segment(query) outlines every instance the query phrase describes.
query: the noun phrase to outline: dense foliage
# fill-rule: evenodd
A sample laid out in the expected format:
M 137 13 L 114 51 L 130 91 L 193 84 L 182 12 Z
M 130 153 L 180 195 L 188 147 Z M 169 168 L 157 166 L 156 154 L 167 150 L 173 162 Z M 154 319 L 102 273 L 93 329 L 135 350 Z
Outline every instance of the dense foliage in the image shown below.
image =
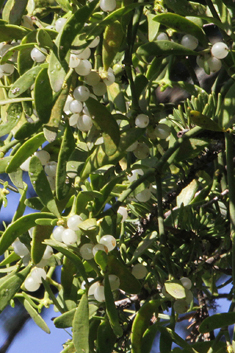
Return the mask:
M 149 353 L 157 333 L 161 352 L 234 352 L 235 346 L 227 327 L 235 323 L 233 292 L 222 295 L 231 301 L 229 312 L 208 317 L 208 309 L 220 295 L 218 290 L 235 280 L 235 237 L 234 122 L 235 96 L 234 16 L 235 6 L 232 0 L 209 0 L 200 3 L 183 0 L 157 0 L 148 2 L 141 0 L 34 0 L 1 0 L 0 43 L 0 173 L 10 181 L 1 181 L 0 207 L 6 206 L 9 193 L 20 193 L 20 201 L 9 226 L 1 219 L 0 255 L 4 255 L 0 264 L 0 311 L 21 302 L 37 325 L 46 332 L 50 332 L 40 313 L 51 305 L 61 313 L 53 322 L 58 329 L 72 327 L 72 338 L 65 343 L 63 352 L 103 353 L 120 352 Z M 187 341 L 175 332 L 177 321 L 191 321 Z M 36 193 L 34 197 L 28 197 L 29 182 Z M 210 37 L 209 28 L 216 30 L 216 37 Z M 205 87 L 201 77 L 211 79 Z M 53 275 L 61 267 L 60 278 Z M 177 92 L 178 98 L 171 98 L 171 92 Z M 220 328 L 216 338 L 212 330 Z M 173 342 L 180 346 L 173 349 Z

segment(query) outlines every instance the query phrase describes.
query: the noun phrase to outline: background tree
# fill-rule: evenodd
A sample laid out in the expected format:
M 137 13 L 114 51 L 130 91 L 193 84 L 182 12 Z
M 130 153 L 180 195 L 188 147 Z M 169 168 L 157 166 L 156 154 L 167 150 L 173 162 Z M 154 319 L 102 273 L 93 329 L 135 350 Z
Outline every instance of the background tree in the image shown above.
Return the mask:
M 218 290 L 235 279 L 235 202 L 233 125 L 234 121 L 234 84 L 233 19 L 234 1 L 207 0 L 206 4 L 181 0 L 168 0 L 151 2 L 126 0 L 20 1 L 0 1 L 2 13 L 0 24 L 1 124 L 0 173 L 10 178 L 10 182 L 3 182 L 0 191 L 1 206 L 6 205 L 8 192 L 18 192 L 21 196 L 17 209 L 9 225 L 3 224 L 0 241 L 1 266 L 0 291 L 0 312 L 20 301 L 40 328 L 49 334 L 49 329 L 40 315 L 42 309 L 52 305 L 62 314 L 53 321 L 57 328 L 72 327 L 73 338 L 65 344 L 63 352 L 150 352 L 156 333 L 160 334 L 160 352 L 232 352 L 235 348 L 227 326 L 235 324 L 234 290 L 224 295 L 231 303 L 229 312 L 208 317 L 208 308 L 219 297 Z M 163 102 L 161 92 L 180 87 L 186 98 Z M 175 332 L 177 321 L 192 319 L 187 341 Z M 201 86 L 199 74 L 203 71 L 212 78 L 207 91 Z M 219 32 L 216 39 L 210 38 L 211 25 Z M 53 277 L 57 267 L 62 266 L 60 279 Z M 30 181 L 35 192 L 33 197 L 27 193 Z M 181 78 L 186 71 L 190 78 L 186 81 Z M 220 329 L 216 337 L 212 331 Z M 174 342 L 181 348 L 172 348 Z M 26 206 L 31 210 L 25 214 Z

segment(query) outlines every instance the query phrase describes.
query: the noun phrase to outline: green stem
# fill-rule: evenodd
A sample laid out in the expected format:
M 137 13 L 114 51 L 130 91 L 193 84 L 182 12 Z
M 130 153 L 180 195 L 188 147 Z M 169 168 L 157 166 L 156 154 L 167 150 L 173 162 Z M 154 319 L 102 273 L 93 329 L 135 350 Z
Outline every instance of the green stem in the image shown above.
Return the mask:
M 226 156 L 227 170 L 227 174 L 229 193 L 229 205 L 230 227 L 230 236 L 232 243 L 232 273 L 233 283 L 235 283 L 235 180 L 233 170 L 234 172 L 233 165 L 233 137 L 231 134 L 225 133 L 225 146 Z M 233 290 L 234 296 L 235 294 L 235 285 Z
M 17 140 L 13 140 L 6 145 L 1 147 L 0 149 L 0 153 L 3 152 L 1 153 L 5 153 L 4 154 L 17 144 L 19 141 Z

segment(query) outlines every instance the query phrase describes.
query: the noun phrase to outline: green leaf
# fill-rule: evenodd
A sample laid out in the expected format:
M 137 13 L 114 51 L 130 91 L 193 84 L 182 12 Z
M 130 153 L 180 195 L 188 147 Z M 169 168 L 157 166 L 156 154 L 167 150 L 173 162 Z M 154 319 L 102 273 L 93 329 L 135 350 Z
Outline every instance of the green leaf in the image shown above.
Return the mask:
M 27 141 L 22 144 L 21 146 L 14 155 L 9 164 L 6 170 L 7 173 L 10 173 L 16 171 L 25 160 L 29 157 L 45 142 L 45 138 L 43 133 L 39 133 Z
M 31 48 L 28 48 L 24 50 L 19 52 L 18 55 L 17 63 L 19 74 L 22 75 L 27 71 L 33 67 L 34 62 L 31 57 Z M 35 29 L 35 31 L 31 31 L 27 33 L 25 33 L 25 37 L 22 39 L 21 44 L 22 45 L 29 43 L 34 43 L 36 42 L 36 38 L 37 32 Z M 1 26 L 0 28 L 1 30 Z
M 186 33 L 190 34 L 196 37 L 202 45 L 207 46 L 208 42 L 208 40 L 203 30 L 197 25 L 193 22 L 189 20 L 184 17 L 174 13 L 163 13 L 154 17 L 153 20 L 159 22 L 160 24 L 170 28 L 172 28 L 179 32 Z
M 123 331 L 119 323 L 119 319 L 117 310 L 115 306 L 114 300 L 109 281 L 108 274 L 105 274 L 104 283 L 104 290 L 106 306 L 106 310 L 109 321 L 112 328 L 116 336 L 118 337 L 122 336 L 123 332 Z
M 29 0 L 21 0 L 20 2 L 16 0 L 8 0 L 6 3 L 2 12 L 2 17 L 3 19 L 11 24 L 15 24 L 20 25 L 22 17 L 23 13 L 24 14 L 28 1 Z
M 184 15 L 187 16 L 190 14 L 192 16 L 201 16 L 205 15 L 207 9 L 206 6 L 199 3 L 193 2 L 186 0 L 164 0 L 164 2 L 166 5 L 168 7 L 173 10 L 177 13 L 184 16 Z
M 59 127 L 63 113 L 63 109 L 69 92 L 70 84 L 71 80 L 70 77 L 64 85 L 64 87 L 59 94 L 53 107 L 51 111 L 51 113 L 49 121 L 44 127 L 43 131 L 44 131 L 45 138 L 46 138 L 48 142 L 52 142 L 56 139 Z
M 33 67 L 26 72 L 16 80 L 9 91 L 8 96 L 10 98 L 14 98 L 19 96 L 32 86 L 38 74 L 42 69 L 42 68 L 47 66 L 47 64 L 41 64 L 43 65 Z
M 74 308 L 64 313 L 53 320 L 54 325 L 58 328 L 68 328 L 72 326 L 72 324 L 74 317 L 76 309 L 77 308 Z
M 214 121 L 210 119 L 210 118 L 199 112 L 194 110 L 191 110 L 189 113 L 190 119 L 194 124 L 199 126 L 207 130 L 214 131 L 223 131 L 223 128 L 219 127 L 219 125 Z
M 126 153 L 126 149 L 143 135 L 145 129 L 131 128 L 130 130 L 124 131 L 120 137 L 119 148 L 112 156 L 108 156 L 104 149 L 103 145 L 98 146 L 92 153 L 89 158 L 87 158 L 86 162 L 80 175 L 81 179 L 83 180 L 87 178 L 89 174 L 101 167 L 111 164 L 116 164 Z
M 186 297 L 186 294 L 185 289 L 181 283 L 180 281 L 176 280 L 170 280 L 165 282 L 165 288 L 168 293 L 172 296 L 177 299 L 181 299 Z
M 54 91 L 55 92 L 59 92 L 62 88 L 68 69 L 68 65 L 66 61 L 64 60 L 60 60 L 58 56 L 58 49 L 60 38 L 62 34 L 62 32 L 60 32 L 57 37 L 55 41 L 53 49 L 50 54 L 49 61 L 48 74 L 51 86 Z
M 142 337 L 147 328 L 150 326 L 150 320 L 152 317 L 154 312 L 156 317 L 157 317 L 158 312 L 158 308 L 161 304 L 161 300 L 152 300 L 150 301 L 145 303 L 139 310 L 134 319 L 132 326 L 131 338 L 132 346 L 132 353 L 142 353 L 141 347 Z
M 1 24 L 0 27 L 0 42 L 6 41 L 6 42 L 14 40 L 19 40 L 26 36 L 29 31 L 28 29 L 14 25 L 6 24 Z
M 92 13 L 98 2 L 98 0 L 94 0 L 89 4 L 82 7 L 76 11 L 66 23 L 61 32 L 60 41 L 58 46 L 59 50 L 59 57 L 62 61 L 66 56 L 71 47 L 71 45 L 76 36 L 77 36 L 84 27 L 84 25 L 88 20 Z
M 52 108 L 53 101 L 52 100 L 53 97 L 47 70 L 47 68 L 42 68 L 42 69 L 38 74 L 35 81 L 34 92 L 34 96 L 35 108 L 41 123 L 45 124 L 49 121 Z
M 52 49 L 54 45 L 51 37 L 49 33 L 44 28 L 40 28 L 37 32 L 37 42 L 40 47 L 50 49 L 48 48 Z M 55 37 L 57 33 L 55 31 Z
M 196 180 L 194 178 L 180 193 L 177 197 L 176 199 L 177 201 L 177 206 L 180 207 L 183 202 L 184 206 L 188 205 L 193 199 L 194 196 L 198 188 L 198 184 Z
M 56 176 L 56 193 L 58 200 L 60 200 L 64 199 L 68 195 L 71 185 L 71 183 L 66 183 L 67 171 L 66 172 L 67 162 L 75 148 L 75 143 L 74 139 L 73 132 L 70 126 L 67 124 L 65 128 L 61 145 L 58 157 L 58 162 Z
M 36 213 L 25 215 L 18 219 L 14 222 L 9 225 L 3 233 L 0 239 L 0 255 L 2 255 L 15 240 L 18 237 L 22 234 L 26 232 L 31 228 L 35 226 L 35 220 L 39 218 L 54 218 L 54 216 L 50 213 L 42 212 L 40 213 Z
M 73 340 L 75 348 L 77 353 L 89 353 L 89 315 L 88 300 L 88 296 L 86 292 L 82 297 L 78 306 L 75 312 L 74 318 L 73 321 Z
M 155 231 L 152 231 L 154 232 L 148 234 L 142 241 L 140 241 L 136 249 L 135 250 L 131 259 L 128 263 L 130 265 L 136 261 L 136 259 L 142 255 L 147 249 L 151 247 L 151 245 L 155 242 L 158 235 L 159 234 Z
M 100 250 L 98 251 L 97 251 L 94 257 L 96 263 L 99 265 L 103 272 L 105 272 L 107 268 L 108 262 L 108 256 L 104 251 Z
M 100 324 L 98 328 L 97 335 L 97 343 L 99 351 L 99 352 L 106 353 L 111 353 L 113 352 L 113 348 L 116 341 L 116 336 L 113 331 L 108 320 L 107 319 L 103 321 Z
M 70 4 L 69 0 L 56 0 L 57 3 L 61 6 L 63 10 L 67 12 L 67 11 L 71 11 L 72 10 L 72 6 Z
M 225 96 L 222 103 L 221 108 L 218 114 L 218 118 L 221 126 L 225 127 L 226 128 L 230 126 L 230 121 L 233 122 L 233 120 L 231 120 L 231 117 L 234 116 L 235 95 L 235 82 L 229 89 Z
M 17 50 L 18 52 L 28 49 L 32 50 L 35 46 L 36 43 L 25 43 L 27 44 L 22 44 L 15 46 L 12 47 L 7 50 L 2 57 L 0 61 L 0 63 L 1 65 L 7 62 Z
M 74 308 L 70 310 L 55 318 L 53 322 L 57 328 L 67 328 L 72 327 L 74 317 L 76 309 L 77 308 Z M 91 318 L 97 310 L 97 306 L 92 304 L 89 304 L 89 318 Z
M 12 131 L 15 126 L 17 125 L 20 120 L 22 112 L 22 107 L 21 103 L 13 103 L 9 105 L 7 109 L 7 121 L 4 123 L 0 124 L 0 137 L 1 137 L 7 134 Z
M 106 109 L 104 105 L 92 98 L 89 98 L 86 102 L 88 109 L 92 116 L 94 116 L 94 123 L 101 129 L 103 133 L 105 146 L 105 150 L 108 156 L 109 156 L 113 155 L 116 151 L 118 147 L 120 138 L 119 128 L 117 123 L 110 112 Z
M 33 237 L 31 249 L 31 257 L 34 264 L 38 264 L 41 260 L 43 256 L 46 246 L 43 242 L 51 236 L 54 226 L 48 225 L 50 226 L 40 225 L 36 224 L 36 225 L 33 230 Z
M 50 330 L 46 323 L 38 313 L 25 298 L 23 301 L 23 304 L 25 308 L 29 314 L 30 316 L 36 324 L 38 326 L 45 332 L 49 334 L 50 334 Z
M 148 25 L 148 38 L 149 42 L 151 42 L 155 40 L 157 36 L 159 29 L 160 25 L 161 24 L 157 22 L 153 19 L 156 17 L 155 15 L 150 13 L 150 14 L 147 15 Z
M 112 101 L 115 106 L 117 109 L 118 110 L 124 113 L 126 113 L 126 107 L 124 95 L 121 89 L 120 85 L 115 82 L 112 85 L 108 86 L 107 87 L 108 96 L 110 101 Z
M 19 290 L 26 277 L 29 273 L 31 268 L 31 264 L 21 271 L 10 276 L 0 285 L 0 312 L 2 312 L 4 308 L 8 305 L 10 301 Z
M 188 351 L 189 352 L 194 353 L 198 353 L 198 351 L 196 350 L 188 343 L 175 332 L 169 328 L 167 327 L 159 326 L 159 328 L 158 328 L 161 333 L 164 333 L 165 336 L 170 338 L 177 344 Z
M 233 325 L 235 322 L 235 312 L 230 312 L 226 313 L 221 313 L 210 316 L 203 320 L 199 327 L 199 331 L 200 333 L 204 333 L 212 331 L 216 329 L 231 325 Z
M 57 205 L 55 201 L 47 178 L 42 165 L 38 157 L 34 156 L 33 156 L 30 161 L 29 168 L 29 173 L 30 179 L 34 189 L 42 202 L 47 209 L 53 213 L 57 218 L 60 218 L 60 213 L 58 209 Z
M 173 42 L 165 40 L 160 40 L 156 42 L 149 42 L 142 45 L 137 49 L 137 53 L 138 55 L 142 55 L 146 57 L 153 56 L 159 56 L 178 55 L 184 55 L 182 56 L 189 55 L 198 55 L 198 53 L 192 50 L 188 49 L 180 44 Z
M 120 288 L 126 292 L 129 293 L 136 294 L 140 292 L 141 286 L 139 282 L 129 271 L 127 267 L 124 263 L 119 260 L 118 260 L 116 256 L 109 253 L 108 256 L 108 270 L 109 274 L 114 274 L 119 277 L 120 281 Z
M 72 252 L 73 247 L 68 247 L 62 243 L 58 242 L 54 240 L 48 239 L 50 240 L 45 240 L 44 243 L 51 246 L 63 254 L 71 260 L 75 265 L 78 270 L 79 275 L 86 281 L 87 281 L 87 277 L 85 269 L 83 264 L 79 256 Z

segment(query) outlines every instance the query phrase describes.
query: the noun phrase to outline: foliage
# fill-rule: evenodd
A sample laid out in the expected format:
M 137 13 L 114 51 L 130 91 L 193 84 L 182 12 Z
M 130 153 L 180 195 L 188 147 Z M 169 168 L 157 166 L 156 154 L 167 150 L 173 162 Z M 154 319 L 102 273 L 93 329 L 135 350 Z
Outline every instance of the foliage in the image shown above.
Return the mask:
M 9 193 L 20 193 L 19 204 L 11 222 L 0 234 L 0 254 L 5 256 L 0 264 L 0 311 L 20 300 L 33 320 L 47 333 L 51 332 L 39 313 L 51 305 L 62 314 L 53 321 L 57 328 L 72 327 L 73 337 L 64 346 L 63 352 L 130 352 L 135 353 L 150 352 L 155 337 L 158 332 L 161 352 L 231 352 L 235 350 L 234 340 L 229 335 L 228 326 L 235 323 L 233 290 L 225 296 L 231 301 L 229 312 L 208 317 L 208 309 L 220 295 L 218 289 L 235 280 L 235 237 L 234 126 L 235 60 L 233 47 L 234 33 L 234 1 L 207 0 L 206 4 L 184 0 L 157 0 L 148 2 L 127 0 L 94 0 L 20 1 L 0 1 L 2 12 L 0 23 L 0 72 L 1 78 L 0 97 L 0 174 L 9 176 L 9 182 L 1 182 L 0 195 L 0 207 L 6 206 Z M 174 332 L 178 320 L 187 320 L 190 316 L 193 320 L 187 341 Z M 186 98 L 167 103 L 161 102 L 161 93 L 172 89 L 181 90 Z M 220 44 L 216 47 L 207 34 L 208 23 L 217 26 Z M 196 74 L 210 74 L 211 83 L 208 90 L 204 89 Z M 59 266 L 62 272 L 58 283 L 52 276 Z M 189 80 L 182 80 L 180 72 L 182 68 L 188 72 Z M 28 197 L 28 182 L 35 191 L 35 197 Z M 226 276 L 226 282 L 219 286 L 217 282 Z M 220 328 L 215 339 L 212 330 Z M 173 349 L 172 342 L 180 346 Z

